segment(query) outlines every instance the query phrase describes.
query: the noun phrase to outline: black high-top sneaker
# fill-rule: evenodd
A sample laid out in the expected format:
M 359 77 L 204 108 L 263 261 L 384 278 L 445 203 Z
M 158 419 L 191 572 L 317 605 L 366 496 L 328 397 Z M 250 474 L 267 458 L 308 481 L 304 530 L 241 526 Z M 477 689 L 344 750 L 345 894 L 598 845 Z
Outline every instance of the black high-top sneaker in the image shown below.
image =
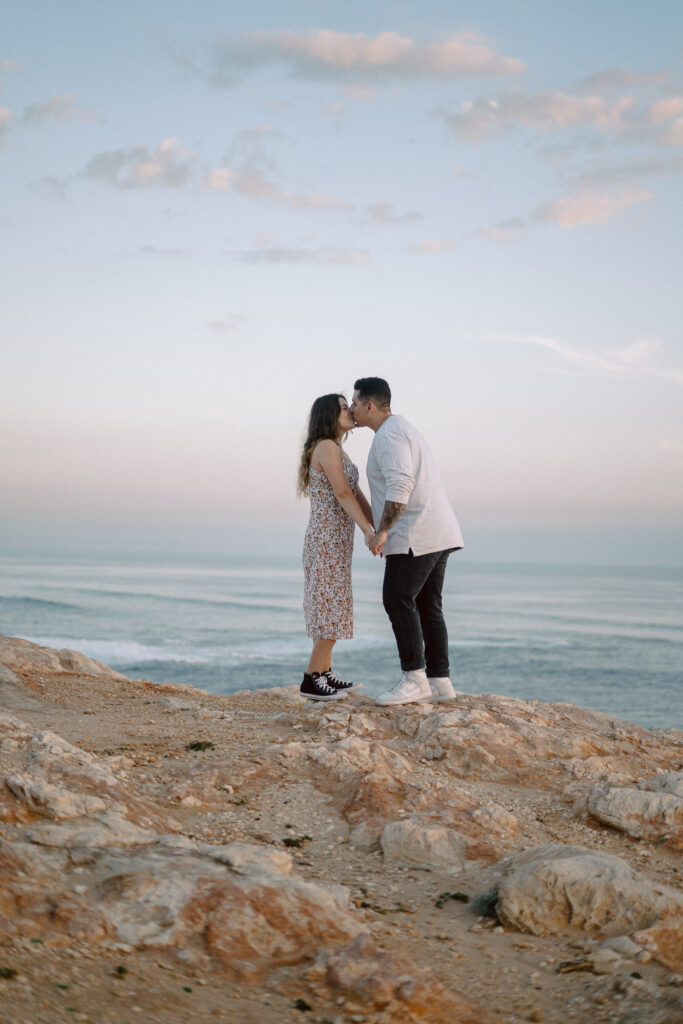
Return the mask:
M 360 688 L 363 683 L 356 683 L 342 680 L 337 677 L 331 669 L 328 669 L 321 674 L 327 681 L 329 685 L 338 691 L 347 692 L 355 688 Z
M 339 691 L 330 685 L 324 675 L 315 672 L 313 673 L 305 673 L 300 689 L 300 694 L 306 698 L 313 700 L 328 701 L 340 699 L 344 696 L 343 692 Z

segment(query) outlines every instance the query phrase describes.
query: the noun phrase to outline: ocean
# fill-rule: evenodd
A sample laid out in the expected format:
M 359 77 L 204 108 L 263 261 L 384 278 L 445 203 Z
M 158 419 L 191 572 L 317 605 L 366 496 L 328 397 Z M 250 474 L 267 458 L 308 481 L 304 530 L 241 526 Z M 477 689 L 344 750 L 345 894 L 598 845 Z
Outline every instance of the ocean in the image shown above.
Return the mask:
M 290 557 L 200 556 L 0 557 L 0 632 L 53 647 L 76 649 L 132 677 L 190 684 L 221 695 L 241 689 L 299 684 L 311 645 L 304 633 L 299 553 Z M 455 688 L 474 693 L 491 692 L 523 698 L 574 703 L 651 728 L 683 728 L 683 569 L 600 567 L 476 563 L 456 552 L 450 559 L 443 599 L 450 639 L 451 672 Z M 382 561 L 369 559 L 363 549 L 354 559 L 354 607 L 356 638 L 337 643 L 334 666 L 340 676 L 363 682 L 367 694 L 376 695 L 396 681 L 399 671 L 393 636 L 381 604 Z

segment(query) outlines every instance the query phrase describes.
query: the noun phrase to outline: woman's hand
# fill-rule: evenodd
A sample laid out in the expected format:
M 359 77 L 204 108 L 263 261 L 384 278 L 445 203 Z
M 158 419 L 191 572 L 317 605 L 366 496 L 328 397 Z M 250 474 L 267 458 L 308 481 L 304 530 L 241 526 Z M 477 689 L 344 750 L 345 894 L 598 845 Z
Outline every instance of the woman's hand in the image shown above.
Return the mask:
M 387 531 L 379 531 L 377 532 L 368 532 L 365 537 L 365 541 L 366 545 L 373 555 L 373 556 L 382 555 L 382 549 L 387 538 Z

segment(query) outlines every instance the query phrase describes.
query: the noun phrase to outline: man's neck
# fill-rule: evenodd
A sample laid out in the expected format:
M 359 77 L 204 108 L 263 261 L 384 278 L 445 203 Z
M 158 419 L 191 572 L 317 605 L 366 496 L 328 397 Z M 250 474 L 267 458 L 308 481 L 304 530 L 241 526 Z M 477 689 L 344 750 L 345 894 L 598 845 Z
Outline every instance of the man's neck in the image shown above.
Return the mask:
M 389 418 L 393 415 L 391 411 L 386 412 L 388 413 L 383 414 L 381 419 L 375 424 L 371 424 L 372 430 L 376 433 L 379 429 L 384 423 Z

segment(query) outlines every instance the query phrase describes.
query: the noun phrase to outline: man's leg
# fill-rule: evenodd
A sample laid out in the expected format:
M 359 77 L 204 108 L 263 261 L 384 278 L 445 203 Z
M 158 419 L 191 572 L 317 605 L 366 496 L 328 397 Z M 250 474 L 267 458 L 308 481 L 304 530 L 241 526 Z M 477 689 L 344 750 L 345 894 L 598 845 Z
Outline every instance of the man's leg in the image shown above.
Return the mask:
M 443 558 L 444 552 L 436 552 L 416 557 L 411 553 L 386 556 L 383 590 L 383 604 L 391 623 L 397 644 L 401 667 L 404 672 L 425 668 L 425 639 L 416 601 L 437 564 Z M 442 585 L 445 566 L 445 558 L 441 579 Z
M 449 678 L 448 635 L 442 609 L 442 592 L 448 558 L 451 551 L 439 552 L 439 557 L 417 596 L 415 602 L 420 621 L 424 643 L 427 676 L 431 678 Z

